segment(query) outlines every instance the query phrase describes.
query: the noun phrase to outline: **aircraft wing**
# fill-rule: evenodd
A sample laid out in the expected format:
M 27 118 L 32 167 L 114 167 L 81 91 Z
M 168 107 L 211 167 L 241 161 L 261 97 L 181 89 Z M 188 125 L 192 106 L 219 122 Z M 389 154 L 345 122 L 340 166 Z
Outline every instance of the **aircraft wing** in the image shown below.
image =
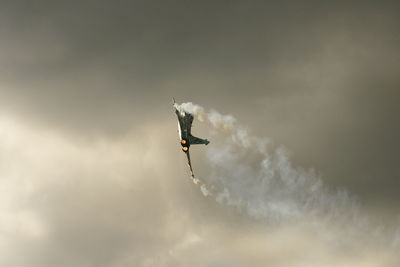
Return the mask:
M 194 175 L 191 163 L 190 154 L 188 150 L 186 153 L 187 156 L 189 169 L 190 169 L 191 177 L 194 178 Z

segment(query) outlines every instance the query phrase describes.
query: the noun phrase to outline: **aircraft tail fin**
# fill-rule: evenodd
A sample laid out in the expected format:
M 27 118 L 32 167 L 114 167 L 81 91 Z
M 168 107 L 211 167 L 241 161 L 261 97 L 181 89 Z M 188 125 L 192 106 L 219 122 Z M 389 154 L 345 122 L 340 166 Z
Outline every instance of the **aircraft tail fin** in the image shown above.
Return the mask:
M 210 142 L 206 139 L 202 139 L 191 135 L 189 136 L 189 140 L 188 140 L 190 144 L 201 144 L 208 145 L 209 143 Z

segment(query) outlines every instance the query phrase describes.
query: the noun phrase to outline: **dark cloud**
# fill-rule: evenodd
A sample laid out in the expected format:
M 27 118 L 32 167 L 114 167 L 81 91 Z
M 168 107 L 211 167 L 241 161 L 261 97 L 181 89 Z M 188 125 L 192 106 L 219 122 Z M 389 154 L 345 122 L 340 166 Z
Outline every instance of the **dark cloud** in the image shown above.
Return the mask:
M 190 101 L 234 115 L 243 125 L 247 125 L 255 135 L 268 137 L 292 151 L 295 165 L 315 168 L 327 184 L 347 188 L 356 194 L 368 210 L 387 215 L 399 213 L 399 173 L 396 160 L 399 147 L 398 104 L 400 80 L 400 65 L 399 5 L 394 1 L 309 1 L 305 2 L 285 1 L 255 1 L 248 3 L 241 1 L 119 1 L 108 2 L 89 1 L 2 1 L 0 11 L 0 115 L 26 124 L 26 130 L 44 128 L 84 147 L 94 139 L 103 139 L 111 143 L 132 134 L 143 143 L 155 141 L 163 149 L 176 139 L 163 137 L 164 131 L 175 131 L 174 115 L 171 111 L 171 98 L 175 97 L 179 102 Z M 107 182 L 95 192 L 92 200 L 86 195 L 92 183 L 85 184 L 74 184 L 72 188 L 81 188 L 76 200 L 69 200 L 67 192 L 74 190 L 68 185 L 48 188 L 53 202 L 70 203 L 63 210 L 38 202 L 36 207 L 29 207 L 44 216 L 58 214 L 48 218 L 58 236 L 46 241 L 63 251 L 76 250 L 64 255 L 54 254 L 54 258 L 66 259 L 73 255 L 84 260 L 86 255 L 102 254 L 103 249 L 112 248 L 106 256 L 113 260 L 129 246 L 133 238 L 150 243 L 137 253 L 143 253 L 143 259 L 148 257 L 147 253 L 157 251 L 157 240 L 170 229 L 164 215 L 171 211 L 163 205 L 165 198 L 151 200 L 145 192 L 132 197 L 118 197 L 119 188 L 108 195 Z M 173 191 L 185 197 L 170 200 L 179 202 L 182 217 L 203 220 L 197 212 L 186 213 L 193 205 L 184 203 L 184 199 L 192 197 L 191 201 L 201 203 L 199 209 L 213 218 L 205 221 L 223 225 L 225 219 L 240 220 L 235 214 L 224 213 L 222 223 L 217 215 L 222 211 L 202 198 L 195 189 L 188 194 L 178 183 L 162 184 L 156 191 Z M 106 218 L 100 220 L 88 238 L 109 244 L 94 251 L 82 249 L 82 256 L 76 243 L 91 247 L 78 233 L 88 231 L 84 222 L 86 209 L 95 210 L 97 199 L 105 195 L 113 200 L 110 204 L 100 201 L 100 205 L 109 206 Z M 108 225 L 108 216 L 114 216 L 113 206 L 140 201 L 145 203 L 143 210 L 134 205 L 123 219 L 135 221 L 135 216 L 145 217 L 143 224 L 136 222 L 144 230 L 148 221 L 154 221 L 159 232 L 154 235 L 131 231 L 128 226 Z M 86 164 L 72 167 L 77 173 L 64 172 L 66 176 L 82 177 L 91 172 Z M 202 242 L 190 235 L 165 237 L 166 243 L 187 238 L 191 242 Z M 60 221 L 68 221 L 76 208 L 76 220 L 70 228 Z M 154 176 L 134 169 L 125 172 L 145 177 Z M 150 127 L 160 135 L 143 135 L 142 130 Z M 95 264 L 108 263 L 108 259 L 100 257 Z M 157 183 L 141 184 L 145 187 L 157 188 Z M 136 144 L 129 149 L 146 152 Z M 162 163 L 168 166 L 177 163 L 172 159 Z M 28 170 L 32 159 L 22 161 Z M 126 213 L 129 207 L 124 206 L 117 212 Z M 196 125 L 196 131 L 205 132 L 201 125 Z M 169 172 L 166 179 L 174 177 L 173 172 Z M 128 229 L 115 232 L 114 227 Z M 191 227 L 202 227 L 191 221 Z M 158 150 L 150 150 L 149 158 Z M 220 245 L 217 237 L 214 246 Z M 33 250 L 32 255 L 41 253 Z

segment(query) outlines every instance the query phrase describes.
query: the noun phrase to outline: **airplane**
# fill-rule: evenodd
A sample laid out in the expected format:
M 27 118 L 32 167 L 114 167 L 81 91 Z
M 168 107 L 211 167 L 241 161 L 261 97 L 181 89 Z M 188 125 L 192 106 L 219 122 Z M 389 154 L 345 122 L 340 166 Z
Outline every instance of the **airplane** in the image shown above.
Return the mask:
M 178 118 L 178 128 L 180 143 L 182 147 L 182 151 L 187 155 L 189 169 L 190 167 L 191 177 L 194 178 L 194 175 L 191 162 L 190 156 L 189 149 L 191 145 L 200 144 L 208 145 L 209 143 L 208 139 L 203 139 L 196 137 L 191 134 L 191 130 L 193 119 L 194 118 L 192 114 L 188 112 L 181 110 L 173 97 L 173 105 L 175 109 L 175 112 Z

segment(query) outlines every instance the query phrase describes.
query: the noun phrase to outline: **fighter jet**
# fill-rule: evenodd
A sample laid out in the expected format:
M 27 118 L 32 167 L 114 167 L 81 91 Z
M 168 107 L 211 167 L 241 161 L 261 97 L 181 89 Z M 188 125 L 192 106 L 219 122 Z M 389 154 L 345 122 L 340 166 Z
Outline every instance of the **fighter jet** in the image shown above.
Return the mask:
M 194 175 L 191 163 L 189 149 L 191 145 L 199 144 L 203 144 L 208 145 L 209 143 L 208 139 L 203 139 L 196 137 L 191 134 L 191 130 L 193 119 L 194 118 L 192 114 L 182 110 L 179 107 L 176 103 L 174 98 L 173 100 L 173 105 L 175 109 L 175 112 L 178 118 L 178 128 L 180 143 L 182 147 L 182 151 L 187 155 L 189 169 L 190 167 L 191 177 L 194 178 Z

